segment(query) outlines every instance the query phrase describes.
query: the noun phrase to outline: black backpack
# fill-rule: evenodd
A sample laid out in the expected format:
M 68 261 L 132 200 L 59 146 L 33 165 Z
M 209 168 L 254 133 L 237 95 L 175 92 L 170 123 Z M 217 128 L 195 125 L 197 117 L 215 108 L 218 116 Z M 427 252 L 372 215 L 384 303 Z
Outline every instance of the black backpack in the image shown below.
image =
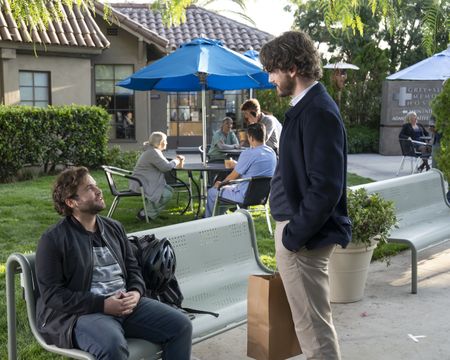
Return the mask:
M 183 296 L 177 280 L 175 276 L 176 262 L 175 251 L 167 238 L 159 239 L 152 234 L 140 237 L 132 236 L 128 237 L 133 249 L 136 258 L 141 268 L 144 281 L 146 285 L 145 296 L 170 305 L 188 313 L 192 320 L 195 316 L 191 314 L 209 314 L 218 317 L 217 313 L 182 307 Z

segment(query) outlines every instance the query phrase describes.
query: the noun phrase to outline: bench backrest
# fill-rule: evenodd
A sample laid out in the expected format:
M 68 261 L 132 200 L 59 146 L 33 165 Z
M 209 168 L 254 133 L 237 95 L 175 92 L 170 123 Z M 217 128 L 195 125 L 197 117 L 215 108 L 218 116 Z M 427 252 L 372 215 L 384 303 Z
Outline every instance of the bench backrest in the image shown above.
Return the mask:
M 365 188 L 370 193 L 378 193 L 385 199 L 395 202 L 396 212 L 399 222 L 403 225 L 415 222 L 427 216 L 433 216 L 435 210 L 446 208 L 448 210 L 448 204 L 446 198 L 443 176 L 439 170 L 433 169 L 424 173 L 417 174 L 380 181 L 356 186 L 351 189 Z M 417 218 L 414 213 L 417 213 Z
M 137 232 L 129 235 L 141 236 L 147 234 L 154 234 L 159 238 L 167 237 L 174 247 L 177 258 L 177 264 L 176 275 L 185 299 L 182 306 L 191 307 L 200 307 L 205 310 L 216 311 L 223 307 L 225 303 L 233 302 L 232 298 L 241 300 L 246 298 L 246 293 L 242 291 L 242 285 L 246 286 L 249 274 L 269 271 L 260 263 L 257 249 L 255 233 L 252 218 L 246 211 L 238 210 L 232 214 L 213 217 L 205 219 Z M 210 303 L 206 300 L 214 293 L 217 297 L 217 293 L 223 293 L 223 299 L 216 298 L 216 303 Z

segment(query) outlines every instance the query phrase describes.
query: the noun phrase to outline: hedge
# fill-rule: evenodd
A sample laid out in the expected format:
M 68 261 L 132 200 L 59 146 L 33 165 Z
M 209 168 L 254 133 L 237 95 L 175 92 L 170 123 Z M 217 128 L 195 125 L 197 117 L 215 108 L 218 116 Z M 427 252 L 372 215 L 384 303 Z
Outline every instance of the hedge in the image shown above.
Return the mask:
M 105 110 L 98 107 L 88 106 L 71 105 L 45 108 L 36 108 L 25 106 L 0 106 L 0 181 L 4 182 L 13 179 L 22 168 L 27 165 L 43 166 L 45 172 L 51 171 L 58 165 L 82 165 L 90 167 L 96 167 L 102 163 L 107 151 L 108 133 L 110 116 Z
M 353 126 L 347 127 L 348 149 L 348 154 L 367 153 L 378 153 L 379 145 L 379 133 L 378 129 L 375 129 L 364 126 Z

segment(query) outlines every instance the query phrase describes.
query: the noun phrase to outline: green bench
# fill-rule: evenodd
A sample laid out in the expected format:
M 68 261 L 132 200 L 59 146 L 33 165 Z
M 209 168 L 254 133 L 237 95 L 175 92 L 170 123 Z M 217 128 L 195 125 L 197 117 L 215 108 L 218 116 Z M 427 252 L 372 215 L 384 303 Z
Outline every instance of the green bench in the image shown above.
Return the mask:
M 398 222 L 398 228 L 392 228 L 388 242 L 407 244 L 411 250 L 411 290 L 412 294 L 417 294 L 417 273 L 418 253 L 424 250 L 450 240 L 450 206 L 446 198 L 445 185 L 442 173 L 438 170 L 432 169 L 426 172 L 352 187 L 352 189 L 363 187 L 370 193 L 379 193 L 384 199 L 391 200 L 395 203 Z
M 244 210 L 239 210 L 232 214 L 214 217 L 128 234 L 137 236 L 154 233 L 158 237 L 167 237 L 174 246 L 177 257 L 177 269 L 176 274 L 185 299 L 182 306 L 219 313 L 218 318 L 208 315 L 197 315 L 193 321 L 193 344 L 197 343 L 245 323 L 247 316 L 247 290 L 248 276 L 252 274 L 265 274 L 271 272 L 259 260 L 254 227 L 251 216 Z M 32 333 L 40 345 L 48 351 L 72 358 L 94 360 L 91 355 L 83 351 L 72 349 L 62 349 L 52 345 L 47 345 L 37 331 L 35 320 L 35 303 L 39 293 L 35 286 L 34 254 L 19 254 L 15 253 L 8 258 L 6 268 L 7 313 L 8 325 L 8 348 L 9 360 L 17 360 L 15 275 L 20 273 L 25 297 L 28 318 Z M 140 339 L 128 339 L 130 354 L 129 359 L 160 359 L 160 346 Z

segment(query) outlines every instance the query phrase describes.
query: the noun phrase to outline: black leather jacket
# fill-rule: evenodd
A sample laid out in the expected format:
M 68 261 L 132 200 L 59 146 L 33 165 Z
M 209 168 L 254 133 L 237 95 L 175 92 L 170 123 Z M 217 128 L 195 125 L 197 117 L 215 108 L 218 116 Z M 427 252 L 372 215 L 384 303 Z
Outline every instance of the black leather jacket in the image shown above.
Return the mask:
M 38 330 L 48 344 L 54 344 L 63 348 L 73 348 L 72 337 L 73 326 L 79 316 L 97 312 L 103 312 L 105 297 L 90 292 L 93 269 L 93 234 L 85 230 L 83 226 L 71 217 L 66 217 L 45 232 L 40 239 L 36 254 L 36 275 L 40 295 L 37 300 L 37 311 L 36 318 Z M 97 215 L 97 222 L 102 237 L 121 268 L 126 282 L 127 290 L 136 290 L 143 294 L 145 287 L 140 268 L 135 258 L 122 225 L 117 221 Z

